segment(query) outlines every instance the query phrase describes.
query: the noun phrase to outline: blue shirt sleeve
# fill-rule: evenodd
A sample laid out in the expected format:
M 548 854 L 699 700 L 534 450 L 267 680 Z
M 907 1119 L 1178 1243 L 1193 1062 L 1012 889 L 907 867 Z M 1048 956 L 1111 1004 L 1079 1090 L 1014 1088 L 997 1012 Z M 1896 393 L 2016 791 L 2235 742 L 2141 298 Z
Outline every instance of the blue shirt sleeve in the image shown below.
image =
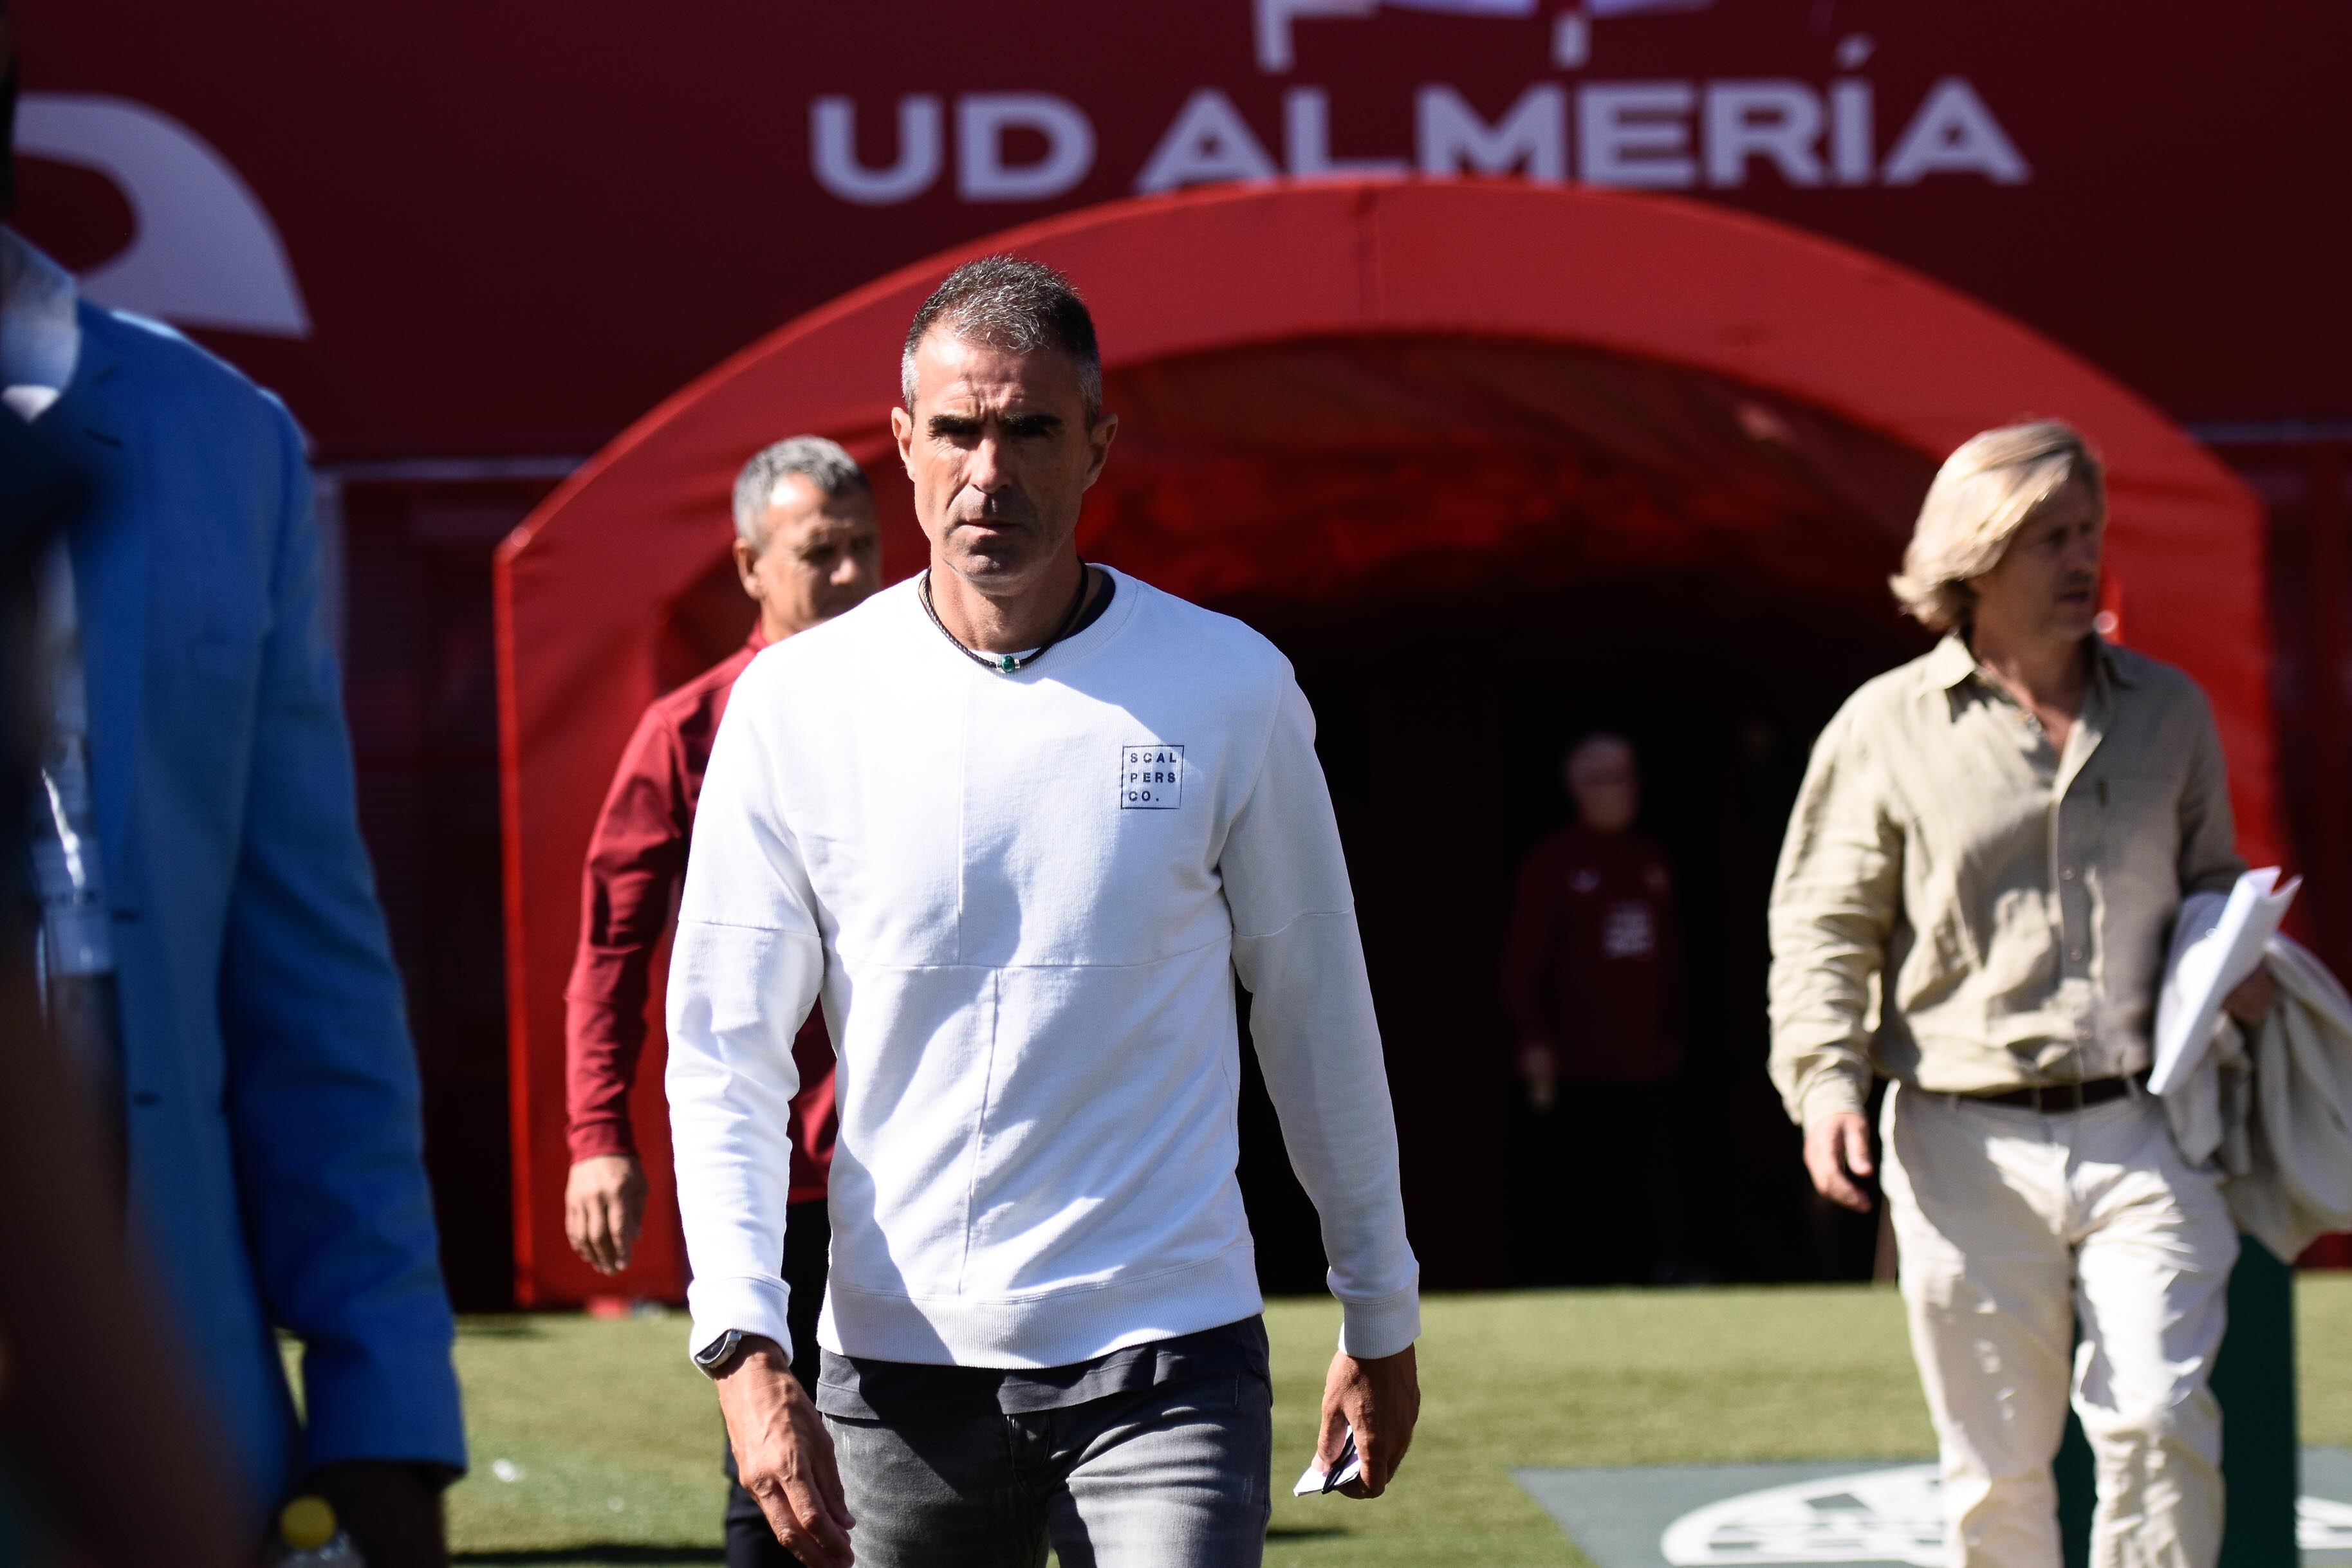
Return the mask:
M 271 1321 L 302 1342 L 306 1468 L 346 1460 L 399 1460 L 464 1468 L 465 1448 L 452 1351 L 454 1333 L 423 1155 L 419 1080 L 398 977 L 357 821 L 353 768 L 324 609 L 320 542 L 299 434 L 274 402 L 282 478 L 267 631 L 236 871 L 221 968 L 220 998 L 228 1059 L 228 1108 L 241 1208 L 257 1278 Z

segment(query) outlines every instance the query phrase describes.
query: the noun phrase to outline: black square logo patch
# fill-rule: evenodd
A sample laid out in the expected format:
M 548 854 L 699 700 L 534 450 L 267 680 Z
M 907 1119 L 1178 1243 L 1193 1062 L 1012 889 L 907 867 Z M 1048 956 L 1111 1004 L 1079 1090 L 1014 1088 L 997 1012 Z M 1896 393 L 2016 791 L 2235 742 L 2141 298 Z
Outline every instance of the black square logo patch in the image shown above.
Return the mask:
M 1118 802 L 1121 810 L 1172 810 L 1181 807 L 1184 779 L 1184 745 L 1152 742 L 1129 744 L 1121 747 Z

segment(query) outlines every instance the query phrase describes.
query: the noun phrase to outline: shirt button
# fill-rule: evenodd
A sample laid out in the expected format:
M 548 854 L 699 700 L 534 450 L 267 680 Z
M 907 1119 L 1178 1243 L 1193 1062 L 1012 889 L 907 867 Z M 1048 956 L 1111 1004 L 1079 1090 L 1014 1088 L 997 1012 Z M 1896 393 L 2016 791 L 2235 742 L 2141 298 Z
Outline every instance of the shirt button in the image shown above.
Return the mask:
M 2074 880 L 2076 873 L 2074 868 L 2070 866 L 2062 868 L 2061 874 L 2062 880 L 2070 881 Z
M 2083 953 L 2080 948 L 2069 949 L 2068 956 L 2070 961 L 2079 963 L 2083 958 Z

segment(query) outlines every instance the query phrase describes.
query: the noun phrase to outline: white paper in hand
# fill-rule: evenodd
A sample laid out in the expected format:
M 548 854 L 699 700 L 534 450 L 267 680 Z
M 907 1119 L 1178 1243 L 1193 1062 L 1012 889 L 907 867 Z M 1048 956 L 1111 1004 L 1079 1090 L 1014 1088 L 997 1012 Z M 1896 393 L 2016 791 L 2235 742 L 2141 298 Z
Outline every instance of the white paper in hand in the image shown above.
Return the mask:
M 2217 917 L 2202 931 L 2187 928 L 2177 930 L 2158 1009 L 2150 1091 L 2162 1096 L 2186 1082 L 2200 1063 L 2220 1023 L 2222 1005 L 2231 992 L 2252 976 L 2299 888 L 2300 877 L 2278 886 L 2279 867 L 2249 871 L 2239 879 Z
M 1294 1497 L 1327 1494 L 1358 1479 L 1361 1472 L 1361 1462 L 1350 1427 L 1343 1431 L 1343 1443 L 1336 1466 L 1328 1473 L 1319 1466 L 1319 1459 L 1311 1462 L 1294 1488 Z

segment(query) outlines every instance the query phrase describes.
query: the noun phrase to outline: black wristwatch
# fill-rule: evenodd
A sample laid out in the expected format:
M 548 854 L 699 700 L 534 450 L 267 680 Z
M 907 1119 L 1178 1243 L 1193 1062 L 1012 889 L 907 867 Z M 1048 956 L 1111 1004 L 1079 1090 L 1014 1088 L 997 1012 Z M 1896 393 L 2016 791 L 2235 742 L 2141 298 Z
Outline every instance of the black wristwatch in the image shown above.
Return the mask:
M 714 1378 L 721 1375 L 740 1353 L 746 1336 L 740 1330 L 729 1329 L 705 1347 L 693 1353 L 693 1360 L 705 1374 Z

